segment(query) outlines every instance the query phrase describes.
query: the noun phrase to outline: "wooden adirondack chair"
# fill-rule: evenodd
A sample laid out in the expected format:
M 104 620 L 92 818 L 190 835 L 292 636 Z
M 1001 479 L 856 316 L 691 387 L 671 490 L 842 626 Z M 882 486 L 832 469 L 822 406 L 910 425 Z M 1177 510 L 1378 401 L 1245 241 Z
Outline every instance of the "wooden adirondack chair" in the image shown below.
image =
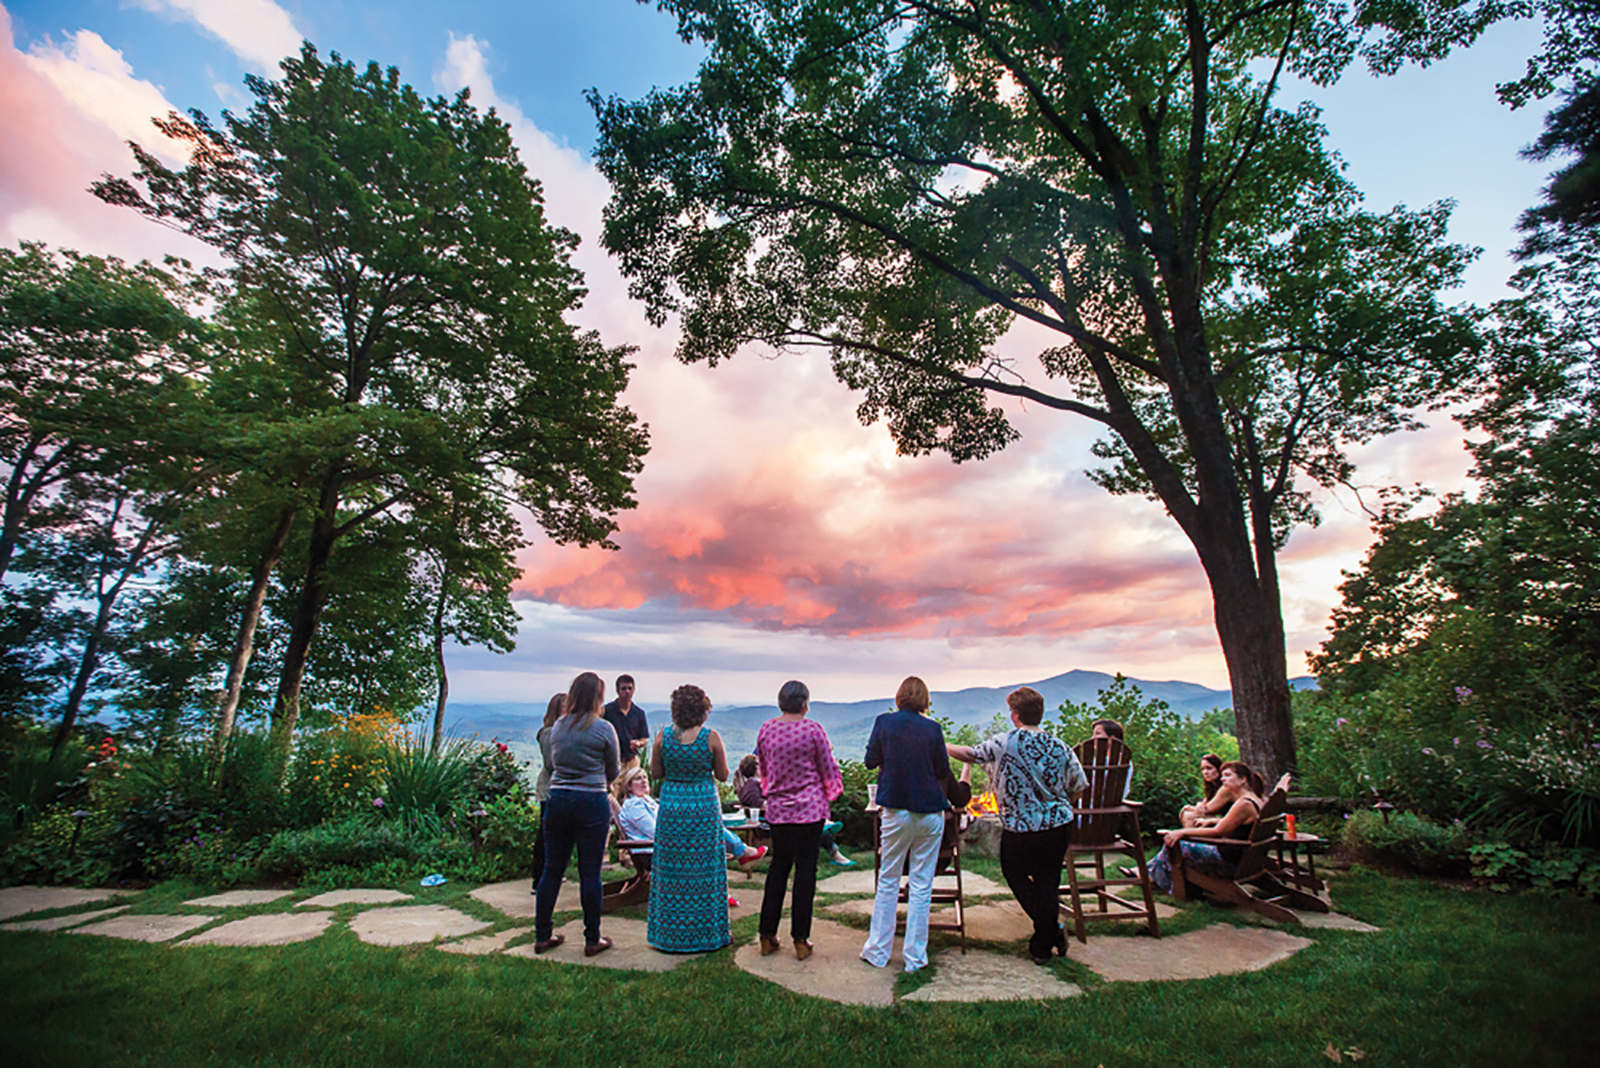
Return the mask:
M 959 809 L 945 813 L 945 831 L 942 838 L 935 872 L 931 902 L 931 906 L 954 905 L 953 920 L 930 918 L 929 929 L 956 932 L 963 955 L 966 949 L 965 935 L 964 892 L 961 862 L 961 831 L 964 827 L 965 813 Z M 874 891 L 879 878 L 889 877 L 882 869 L 880 808 L 869 809 L 874 816 Z M 909 886 L 900 885 L 898 901 L 908 903 Z M 898 881 L 909 872 L 909 857 L 894 877 Z M 904 933 L 905 922 L 903 917 L 897 919 L 897 933 Z M 970 801 L 970 787 L 966 797 Z
M 1113 920 L 1143 920 L 1151 937 L 1160 937 L 1153 888 L 1145 862 L 1138 819 L 1141 803 L 1124 798 L 1131 769 L 1131 751 L 1120 739 L 1100 738 L 1083 741 L 1075 749 L 1090 784 L 1076 811 L 1077 817 L 1064 865 L 1069 882 L 1062 888 L 1061 911 L 1073 917 L 1074 932 L 1079 942 L 1086 942 L 1086 923 Z M 1106 873 L 1105 855 L 1114 852 L 1133 856 L 1137 867 L 1137 878 Z M 1142 891 L 1142 902 L 1117 896 L 1115 888 L 1138 885 Z M 1091 895 L 1095 909 L 1085 909 L 1083 898 Z
M 637 870 L 623 878 L 602 883 L 602 913 L 609 913 L 617 909 L 647 901 L 649 896 L 650 876 L 648 870 Z M 653 850 L 653 841 L 630 839 L 619 822 L 620 807 L 613 797 L 611 798 L 612 822 L 618 839 L 617 844 L 620 849 L 631 850 Z
M 1280 788 L 1267 797 L 1248 839 L 1203 838 L 1206 844 L 1243 847 L 1244 851 L 1232 877 L 1226 878 L 1191 870 L 1184 864 L 1181 850 L 1169 850 L 1174 896 L 1187 900 L 1193 887 L 1216 901 L 1238 905 L 1275 921 L 1298 924 L 1301 920 L 1290 908 L 1327 913 L 1330 905 L 1313 894 L 1287 884 L 1279 878 L 1271 854 L 1277 843 L 1279 827 L 1286 808 L 1286 792 Z

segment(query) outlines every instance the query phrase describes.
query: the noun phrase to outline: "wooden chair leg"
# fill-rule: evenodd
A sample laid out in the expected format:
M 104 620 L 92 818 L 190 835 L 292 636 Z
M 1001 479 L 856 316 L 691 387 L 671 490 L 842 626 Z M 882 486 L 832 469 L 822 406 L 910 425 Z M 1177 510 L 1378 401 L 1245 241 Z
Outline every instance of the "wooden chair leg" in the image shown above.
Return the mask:
M 1152 882 L 1147 867 L 1143 847 L 1135 841 L 1133 850 L 1137 865 L 1146 913 L 1148 919 L 1147 930 L 1152 937 L 1159 938 L 1160 934 L 1154 899 Z
M 1086 944 L 1086 929 L 1080 892 L 1078 884 L 1076 858 L 1069 848 L 1067 855 L 1067 864 L 1071 909 L 1074 919 L 1075 936 L 1080 943 Z

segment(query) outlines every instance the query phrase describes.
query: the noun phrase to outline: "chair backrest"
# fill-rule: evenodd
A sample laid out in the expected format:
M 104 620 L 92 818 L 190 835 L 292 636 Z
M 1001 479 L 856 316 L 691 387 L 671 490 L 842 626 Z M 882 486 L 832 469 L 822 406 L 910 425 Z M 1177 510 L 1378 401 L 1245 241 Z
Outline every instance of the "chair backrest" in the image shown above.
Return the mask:
M 1077 808 L 1078 820 L 1073 832 L 1073 843 L 1075 847 L 1109 844 L 1117 839 L 1130 809 L 1123 801 L 1132 764 L 1131 751 L 1122 740 L 1106 737 L 1088 739 L 1078 744 L 1074 749 L 1088 780 L 1088 788 Z
M 1266 867 L 1269 852 L 1278 834 L 1279 827 L 1287 807 L 1287 793 L 1282 789 L 1276 789 L 1266 798 L 1251 829 L 1249 838 L 1250 844 L 1241 857 L 1234 876 L 1235 880 L 1247 879 L 1257 874 Z

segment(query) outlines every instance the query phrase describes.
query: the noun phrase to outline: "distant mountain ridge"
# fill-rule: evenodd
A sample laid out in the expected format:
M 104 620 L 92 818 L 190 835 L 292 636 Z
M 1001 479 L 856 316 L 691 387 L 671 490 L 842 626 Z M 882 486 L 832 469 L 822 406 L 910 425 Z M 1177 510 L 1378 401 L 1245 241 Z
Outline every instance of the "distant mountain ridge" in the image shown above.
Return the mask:
M 932 694 L 933 711 L 958 723 L 987 724 L 996 713 L 1006 710 L 1005 697 L 1020 685 L 1030 685 L 1044 696 L 1047 709 L 1053 711 L 1066 701 L 1091 702 L 1114 682 L 1114 676 L 1100 672 L 1073 670 L 1045 680 L 1001 687 L 972 687 L 956 691 L 937 691 Z M 533 744 L 545 710 L 545 703 L 498 702 L 450 705 L 445 716 L 452 733 L 496 737 L 509 742 Z M 858 759 L 876 716 L 893 709 L 893 696 L 852 702 L 813 701 L 810 716 L 826 728 L 838 754 Z M 1185 718 L 1196 719 L 1215 708 L 1231 708 L 1231 693 L 1187 682 L 1128 679 L 1148 699 L 1160 699 Z M 755 734 L 762 722 L 779 714 L 776 705 L 714 707 L 708 724 L 718 730 L 732 759 L 753 749 Z M 669 723 L 668 709 L 643 701 L 652 732 Z M 1314 687 L 1315 681 L 1306 676 L 1290 682 L 1296 690 Z

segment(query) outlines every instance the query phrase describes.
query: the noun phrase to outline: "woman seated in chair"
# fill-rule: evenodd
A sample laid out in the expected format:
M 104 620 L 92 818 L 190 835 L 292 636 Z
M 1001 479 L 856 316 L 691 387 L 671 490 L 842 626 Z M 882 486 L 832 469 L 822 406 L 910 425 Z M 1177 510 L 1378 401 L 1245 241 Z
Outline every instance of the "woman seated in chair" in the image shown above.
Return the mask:
M 1223 763 L 1221 757 L 1214 753 L 1207 753 L 1201 758 L 1200 766 L 1204 795 L 1199 803 L 1184 806 L 1179 813 L 1181 826 L 1187 828 L 1214 825 L 1238 798 L 1237 794 L 1222 785 L 1221 774 Z
M 627 840 L 654 841 L 659 804 L 651 795 L 649 777 L 641 766 L 621 773 L 614 786 L 615 794 L 620 806 L 616 821 Z M 725 849 L 743 868 L 763 857 L 767 851 L 764 847 L 757 848 L 749 847 L 725 827 L 723 831 Z M 649 873 L 651 864 L 652 849 L 631 848 L 638 872 Z M 638 861 L 642 853 L 644 862 Z
M 1265 785 L 1260 775 L 1240 761 L 1230 761 L 1221 765 L 1219 790 L 1228 789 L 1236 798 L 1225 814 L 1210 825 L 1189 827 L 1164 833 L 1164 847 L 1149 864 L 1149 873 L 1154 884 L 1166 893 L 1172 893 L 1174 854 L 1179 854 L 1176 862 L 1191 870 L 1224 878 L 1232 875 L 1243 853 L 1243 846 L 1209 844 L 1206 839 L 1248 839 L 1264 801 L 1262 795 Z

